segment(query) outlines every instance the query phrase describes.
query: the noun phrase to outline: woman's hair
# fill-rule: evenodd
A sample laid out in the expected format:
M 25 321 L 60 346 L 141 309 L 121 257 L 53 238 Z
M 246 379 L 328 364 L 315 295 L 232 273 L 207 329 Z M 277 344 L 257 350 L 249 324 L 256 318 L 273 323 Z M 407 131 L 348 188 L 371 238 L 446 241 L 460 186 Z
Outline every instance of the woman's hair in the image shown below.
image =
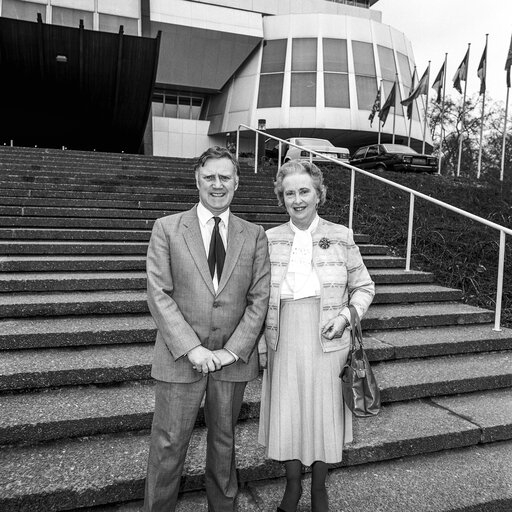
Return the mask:
M 274 191 L 277 197 L 279 206 L 284 206 L 284 199 L 283 180 L 287 175 L 305 173 L 310 175 L 319 199 L 319 205 L 325 204 L 327 187 L 324 185 L 322 172 L 315 164 L 308 161 L 296 160 L 292 160 L 282 165 L 277 174 L 274 184 Z
M 228 158 L 232 163 L 236 172 L 236 176 L 240 176 L 240 168 L 238 160 L 234 156 L 227 148 L 219 146 L 213 146 L 204 151 L 200 157 L 196 161 L 194 167 L 194 171 L 197 171 L 200 167 L 204 166 L 207 160 L 212 158 L 215 159 Z

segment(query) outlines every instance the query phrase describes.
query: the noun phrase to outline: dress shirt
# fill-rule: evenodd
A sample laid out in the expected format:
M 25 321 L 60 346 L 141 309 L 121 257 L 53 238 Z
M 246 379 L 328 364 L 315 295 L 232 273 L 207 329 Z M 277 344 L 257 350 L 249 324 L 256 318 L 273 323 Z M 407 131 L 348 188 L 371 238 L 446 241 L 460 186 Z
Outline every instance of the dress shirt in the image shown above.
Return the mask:
M 214 216 L 200 201 L 197 206 L 197 212 L 199 224 L 206 256 L 208 258 L 209 249 L 211 238 L 215 223 Z M 225 248 L 227 253 L 227 240 L 229 217 L 230 211 L 229 208 L 218 216 L 221 220 L 219 223 L 219 231 Z M 218 284 L 217 269 L 215 269 L 215 273 L 213 277 L 213 285 L 216 293 L 218 289 Z M 234 357 L 236 361 L 239 359 L 238 355 L 227 349 Z

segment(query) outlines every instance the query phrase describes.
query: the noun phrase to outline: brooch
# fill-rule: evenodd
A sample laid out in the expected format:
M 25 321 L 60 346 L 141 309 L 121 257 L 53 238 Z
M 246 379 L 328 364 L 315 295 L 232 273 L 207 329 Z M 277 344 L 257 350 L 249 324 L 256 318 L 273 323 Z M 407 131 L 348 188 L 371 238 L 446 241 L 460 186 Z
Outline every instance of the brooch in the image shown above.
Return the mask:
M 330 241 L 325 237 L 323 237 L 318 243 L 319 247 L 323 249 L 328 249 L 330 246 Z

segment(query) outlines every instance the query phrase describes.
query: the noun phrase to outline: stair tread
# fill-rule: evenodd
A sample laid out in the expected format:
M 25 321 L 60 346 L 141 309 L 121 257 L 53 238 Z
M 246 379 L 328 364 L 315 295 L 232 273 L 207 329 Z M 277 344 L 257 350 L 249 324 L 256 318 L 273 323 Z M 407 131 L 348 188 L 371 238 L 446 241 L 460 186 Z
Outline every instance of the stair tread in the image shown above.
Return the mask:
M 125 499 L 136 499 L 141 497 L 143 480 L 145 473 L 148 448 L 148 435 L 119 434 L 60 441 L 28 447 L 7 447 L 2 450 L 3 463 L 0 467 L 0 481 L 6 482 L 0 504 L 21 498 L 37 500 L 42 503 L 59 495 L 74 495 L 73 506 L 83 506 L 78 489 L 82 491 L 88 490 L 86 499 L 91 499 L 91 493 L 108 494 L 108 489 L 118 486 L 125 488 L 127 483 L 133 489 L 132 493 L 128 492 Z M 434 404 L 418 401 L 386 405 L 379 416 L 372 418 L 356 419 L 354 423 L 354 434 L 355 442 L 346 446 L 343 465 L 348 466 L 413 455 L 449 448 L 457 448 L 475 445 L 481 441 L 481 429 L 470 421 Z M 282 475 L 282 465 L 265 458 L 264 450 L 257 442 L 257 421 L 246 421 L 237 426 L 237 456 L 239 476 L 241 480 L 269 478 Z M 190 489 L 201 487 L 204 470 L 205 444 L 205 428 L 196 428 L 193 434 L 184 470 L 183 487 Z M 493 403 L 490 398 L 489 409 L 493 410 Z

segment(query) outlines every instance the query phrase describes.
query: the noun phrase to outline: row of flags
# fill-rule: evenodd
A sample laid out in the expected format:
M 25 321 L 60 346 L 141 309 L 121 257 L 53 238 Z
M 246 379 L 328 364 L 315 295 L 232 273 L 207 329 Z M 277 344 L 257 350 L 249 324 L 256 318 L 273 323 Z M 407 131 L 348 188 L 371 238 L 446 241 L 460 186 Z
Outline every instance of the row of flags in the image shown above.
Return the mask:
M 396 80 L 383 105 L 381 105 L 382 91 L 379 85 L 376 97 L 369 116 L 370 126 L 372 126 L 373 121 L 377 113 L 383 127 L 388 117 L 390 108 L 395 106 L 396 98 Z M 412 76 L 411 91 L 409 96 L 400 103 L 407 107 L 407 118 L 411 119 L 412 115 L 413 103 L 419 96 L 427 94 L 430 70 L 429 65 L 416 86 L 415 81 L 415 72 Z M 453 87 L 461 94 L 463 93 L 461 85 L 462 81 L 466 82 L 468 74 L 469 54 L 469 48 L 457 69 L 453 78 Z M 480 80 L 480 84 L 479 95 L 485 94 L 486 86 L 487 50 L 487 41 L 477 69 L 477 75 Z M 440 103 L 445 80 L 446 66 L 446 62 L 444 62 L 432 84 L 431 88 L 435 90 L 437 94 L 436 102 Z M 505 65 L 507 88 L 511 87 L 510 71 L 512 66 L 512 37 Z

